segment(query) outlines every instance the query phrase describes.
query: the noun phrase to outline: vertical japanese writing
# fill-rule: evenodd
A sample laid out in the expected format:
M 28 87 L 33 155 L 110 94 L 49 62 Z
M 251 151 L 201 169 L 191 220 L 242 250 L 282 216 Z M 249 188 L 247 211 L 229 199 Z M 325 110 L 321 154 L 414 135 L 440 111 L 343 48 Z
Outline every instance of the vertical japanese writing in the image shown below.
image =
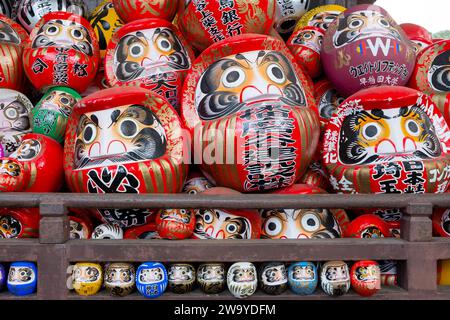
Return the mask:
M 56 62 L 53 68 L 54 73 L 53 74 L 53 83 L 61 85 L 62 84 L 67 85 L 68 83 L 68 62 L 67 64 L 68 57 L 68 53 L 69 48 L 56 48 L 57 52 L 58 52 L 55 58 L 55 62 Z

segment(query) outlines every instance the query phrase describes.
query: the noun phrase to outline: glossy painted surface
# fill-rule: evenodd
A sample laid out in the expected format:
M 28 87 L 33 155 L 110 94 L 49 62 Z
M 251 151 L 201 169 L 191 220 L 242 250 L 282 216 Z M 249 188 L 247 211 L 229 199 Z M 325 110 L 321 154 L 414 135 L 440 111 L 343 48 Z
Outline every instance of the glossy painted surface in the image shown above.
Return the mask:
M 37 269 L 35 263 L 31 262 L 13 262 L 10 266 L 8 276 L 7 285 L 9 292 L 16 296 L 24 296 L 29 295 L 35 293 L 37 286 L 37 282 L 38 276 Z

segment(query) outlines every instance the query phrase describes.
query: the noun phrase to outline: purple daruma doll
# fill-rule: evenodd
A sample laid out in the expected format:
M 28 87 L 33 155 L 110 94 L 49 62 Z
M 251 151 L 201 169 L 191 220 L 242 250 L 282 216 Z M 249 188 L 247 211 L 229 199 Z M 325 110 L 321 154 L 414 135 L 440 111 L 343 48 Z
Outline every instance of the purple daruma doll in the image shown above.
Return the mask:
M 329 27 L 325 34 L 323 42 L 322 55 L 323 66 L 328 78 L 343 96 L 348 96 L 366 88 L 385 85 L 392 86 L 402 86 L 406 85 L 414 69 L 416 57 L 412 43 L 407 37 L 404 32 L 383 8 L 373 5 L 358 5 L 341 13 L 338 17 Z
M 1 263 L 0 265 L 0 291 L 3 291 L 4 287 L 6 283 L 6 277 L 7 279 L 6 271 L 3 265 Z

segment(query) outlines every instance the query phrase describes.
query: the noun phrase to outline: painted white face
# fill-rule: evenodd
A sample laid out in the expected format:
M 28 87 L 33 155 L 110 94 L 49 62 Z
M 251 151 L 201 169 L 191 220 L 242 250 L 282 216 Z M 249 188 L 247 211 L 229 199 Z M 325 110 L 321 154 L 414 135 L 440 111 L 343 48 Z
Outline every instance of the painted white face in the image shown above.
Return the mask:
M 339 20 L 338 29 L 333 36 L 334 47 L 339 48 L 356 41 L 368 38 L 379 37 L 388 38 L 400 41 L 402 39 L 397 27 L 393 25 L 393 21 L 379 12 L 370 10 L 364 10 L 360 11 L 354 12 L 344 18 Z
M 325 279 L 330 283 L 347 281 L 351 278 L 349 278 L 349 274 L 348 267 L 345 265 L 329 265 L 326 270 L 325 273 Z
M 316 30 L 305 30 L 301 32 L 292 40 L 292 44 L 296 45 L 300 45 L 309 48 L 319 54 L 320 54 L 323 41 L 323 34 L 320 32 Z
M 74 21 L 55 19 L 57 20 L 51 20 L 44 24 L 39 30 L 37 34 L 33 39 L 32 48 L 50 47 L 55 46 L 57 47 L 72 48 L 82 53 L 92 56 L 93 52 L 92 40 L 87 29 L 82 25 Z
M 8 278 L 8 282 L 13 285 L 24 285 L 32 283 L 35 281 L 36 276 L 34 272 L 31 268 L 27 267 L 11 267 L 9 271 Z
M 379 163 L 388 161 L 421 160 L 435 158 L 441 155 L 441 146 L 433 125 L 426 113 L 416 106 L 409 106 L 401 108 L 384 110 L 380 109 L 363 111 L 356 114 L 347 116 L 343 122 L 340 134 L 339 152 L 339 156 L 342 163 L 351 165 Z
M 19 147 L 15 152 L 10 155 L 10 157 L 15 158 L 22 161 L 30 161 L 34 159 L 39 156 L 42 148 L 41 144 L 38 140 L 34 139 L 27 139 L 22 141 L 21 145 Z
M 176 71 L 187 70 L 191 67 L 191 62 L 185 49 L 178 37 L 170 28 L 154 28 L 130 33 L 122 37 L 119 42 L 115 51 L 114 58 L 114 65 L 115 75 L 118 80 L 124 82 L 148 77 L 159 74 Z
M 157 283 L 161 282 L 164 278 L 164 273 L 162 269 L 158 267 L 156 268 L 149 268 L 143 269 L 140 271 L 139 278 L 141 284 L 145 285 Z
M 29 100 L 22 94 L 16 91 L 7 89 L 0 89 L 0 133 L 14 131 L 24 132 L 30 129 L 30 112 L 33 106 Z
M 50 93 L 42 102 L 39 107 L 40 109 L 52 111 L 56 111 L 60 113 L 66 117 L 69 117 L 75 104 L 77 103 L 77 99 L 71 95 L 63 91 L 55 90 Z
M 225 270 L 223 266 L 221 265 L 203 265 L 199 270 L 199 279 L 200 279 L 206 282 L 212 282 L 223 281 L 225 278 Z
M 330 24 L 338 17 L 341 12 L 339 11 L 324 11 L 318 13 L 309 21 L 308 26 L 311 26 L 320 28 L 324 30 L 327 30 Z
M 87 239 L 88 237 L 88 235 L 87 230 L 84 229 L 82 224 L 76 221 L 70 220 L 70 239 Z
M 17 44 L 17 45 L 21 43 L 21 39 L 15 30 L 9 25 L 5 22 L 4 21 L 0 21 L 0 44 L 5 43 Z
M 230 278 L 230 283 L 237 283 L 241 284 L 248 283 L 253 283 L 257 281 L 256 276 L 256 270 L 253 264 L 244 263 L 240 263 L 231 268 L 230 269 L 228 273 Z
M 199 238 L 206 239 L 250 239 L 252 231 L 251 227 L 251 223 L 247 218 L 230 214 L 221 210 L 216 210 L 208 209 L 206 210 L 199 210 L 196 214 L 196 223 L 194 232 Z
M 206 190 L 207 189 L 214 187 L 213 186 L 206 178 L 200 177 L 197 177 L 190 179 L 184 184 L 182 192 L 190 194 L 197 194 L 202 192 Z
M 114 165 L 148 160 L 158 158 L 165 153 L 167 143 L 165 130 L 156 115 L 149 109 L 139 105 L 132 105 L 128 106 L 123 106 L 106 110 L 87 113 L 81 116 L 79 122 L 77 129 L 77 139 L 75 147 L 74 160 L 76 169 L 82 169 L 110 165 Z
M 84 266 L 75 266 L 73 272 L 73 276 L 74 282 L 83 283 L 88 283 L 95 282 L 99 281 L 100 277 L 100 272 L 97 267 L 91 266 L 86 266 L 82 265 Z
M 380 278 L 379 270 L 378 268 L 372 265 L 369 266 L 362 266 L 357 268 L 356 271 L 356 276 L 359 281 L 368 282 L 373 282 Z
M 273 286 L 280 285 L 286 283 L 287 283 L 287 277 L 286 270 L 284 265 L 280 265 L 278 266 L 274 266 L 268 267 L 263 271 L 262 278 L 263 283 Z
M 299 281 L 308 282 L 315 281 L 316 277 L 316 274 L 313 267 L 308 265 L 309 266 L 295 266 L 293 272 L 293 279 Z
M 105 277 L 106 277 L 106 281 L 109 285 L 113 285 L 120 286 L 134 283 L 134 273 L 132 269 L 128 267 L 124 266 L 122 267 L 114 267 L 108 268 Z
M 194 272 L 193 268 L 189 266 L 179 265 L 173 265 L 169 270 L 169 280 L 173 282 L 179 282 L 192 281 L 194 278 Z

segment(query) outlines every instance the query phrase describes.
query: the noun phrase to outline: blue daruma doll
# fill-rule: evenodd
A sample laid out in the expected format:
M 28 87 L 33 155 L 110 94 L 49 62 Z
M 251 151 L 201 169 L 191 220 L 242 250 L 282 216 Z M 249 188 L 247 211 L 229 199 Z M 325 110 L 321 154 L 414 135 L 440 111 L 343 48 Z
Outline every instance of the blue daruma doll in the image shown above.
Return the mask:
M 3 265 L 1 263 L 0 265 L 0 291 L 3 291 L 3 289 L 6 283 L 6 277 L 7 279 L 6 271 Z
M 145 262 L 140 265 L 137 270 L 136 275 L 136 286 L 138 290 L 144 297 L 149 298 L 156 298 L 162 295 L 166 289 L 168 284 L 168 277 L 166 269 L 163 264 L 156 262 Z
M 10 266 L 7 282 L 7 286 L 9 291 L 14 295 L 19 296 L 23 296 L 32 294 L 36 291 L 37 283 L 37 268 L 35 264 L 31 262 L 13 262 Z
M 317 268 L 314 263 L 310 262 L 298 262 L 292 264 L 288 269 L 288 281 L 291 289 L 295 294 L 302 295 L 310 295 L 314 293 L 318 284 L 318 279 Z

